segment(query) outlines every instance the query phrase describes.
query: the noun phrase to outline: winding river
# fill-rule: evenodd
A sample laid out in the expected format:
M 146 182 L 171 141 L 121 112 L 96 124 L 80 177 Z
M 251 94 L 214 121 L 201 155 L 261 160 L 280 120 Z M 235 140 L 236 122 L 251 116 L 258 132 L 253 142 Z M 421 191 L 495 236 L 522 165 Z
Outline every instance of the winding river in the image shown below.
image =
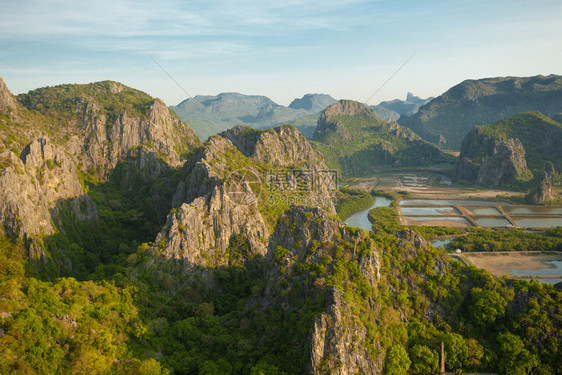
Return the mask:
M 376 207 L 386 207 L 390 206 L 391 200 L 385 197 L 379 196 L 375 196 L 374 203 L 368 208 L 362 211 L 356 213 L 345 220 L 346 224 L 353 227 L 357 227 L 369 231 L 372 229 L 372 225 L 368 218 L 368 212 L 372 209 Z

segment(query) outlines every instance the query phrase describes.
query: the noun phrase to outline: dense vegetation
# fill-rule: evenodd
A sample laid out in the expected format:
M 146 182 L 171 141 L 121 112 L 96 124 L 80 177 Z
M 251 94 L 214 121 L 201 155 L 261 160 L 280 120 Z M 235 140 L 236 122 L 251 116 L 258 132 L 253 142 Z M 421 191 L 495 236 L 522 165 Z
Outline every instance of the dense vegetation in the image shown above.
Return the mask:
M 59 119 L 71 119 L 74 113 L 84 104 L 89 100 L 96 102 L 99 106 L 105 110 L 105 114 L 109 115 L 115 112 L 125 112 L 137 117 L 141 117 L 147 114 L 151 106 L 154 102 L 154 98 L 145 93 L 138 90 L 127 87 L 117 82 L 109 81 L 103 81 L 90 84 L 70 84 L 41 88 L 17 96 L 17 98 L 27 109 L 33 109 Z
M 458 237 L 447 245 L 447 249 L 454 249 L 459 248 L 466 252 L 509 251 L 562 251 L 562 227 L 556 227 L 558 228 L 545 230 L 540 233 L 528 233 L 518 229 L 506 230 L 496 230 L 484 228 L 467 228 L 468 234 L 464 236 Z
M 141 359 L 132 344 L 145 334 L 147 327 L 143 324 L 136 306 L 137 292 L 133 286 L 117 287 L 113 281 L 77 281 L 72 278 L 62 278 L 52 282 L 43 281 L 35 277 L 27 261 L 27 252 L 22 244 L 0 235 L 0 374 L 27 374 L 86 373 L 91 374 L 114 373 L 162 374 L 167 373 L 154 358 Z
M 311 336 L 320 316 L 350 340 L 344 350 L 363 353 L 379 362 L 386 374 L 430 374 L 437 371 L 439 347 L 445 343 L 448 370 L 493 371 L 509 374 L 552 374 L 561 373 L 562 292 L 550 285 L 506 279 L 496 279 L 486 272 L 449 259 L 443 250 L 428 246 L 420 236 L 399 224 L 394 206 L 375 209 L 369 215 L 375 226 L 372 233 L 344 226 L 320 209 L 298 207 L 302 198 L 311 198 L 309 191 L 284 192 L 285 201 L 272 199 L 275 187 L 247 185 L 261 198 L 257 206 L 274 238 L 266 256 L 252 254 L 246 233 L 233 235 L 225 252 L 213 255 L 226 258 L 225 266 L 204 266 L 162 259 L 150 243 L 165 225 L 168 212 L 175 213 L 171 203 L 178 190 L 178 185 L 203 163 L 210 173 L 192 183 L 211 189 L 226 181 L 234 170 L 245 169 L 265 176 L 274 167 L 248 158 L 219 136 L 210 140 L 219 146 L 200 149 L 195 152 L 213 156 L 203 160 L 189 159 L 183 167 L 175 171 L 158 158 L 153 166 L 140 165 L 149 160 L 130 158 L 122 161 L 103 182 L 90 173 L 81 172 L 82 186 L 98 207 L 98 223 L 79 224 L 72 215 L 69 201 L 58 202 L 57 233 L 33 239 L 44 246 L 47 263 L 30 263 L 28 249 L 22 239 L 7 237 L 0 227 L 0 373 L 13 374 L 247 374 L 254 375 L 307 373 L 311 352 Z M 339 212 L 342 216 L 373 199 L 369 194 L 342 190 Z M 318 367 L 320 372 L 331 373 L 338 365 L 328 351 Z M 542 234 L 556 241 L 561 237 L 559 228 Z M 423 232 L 427 237 L 446 230 L 440 227 Z

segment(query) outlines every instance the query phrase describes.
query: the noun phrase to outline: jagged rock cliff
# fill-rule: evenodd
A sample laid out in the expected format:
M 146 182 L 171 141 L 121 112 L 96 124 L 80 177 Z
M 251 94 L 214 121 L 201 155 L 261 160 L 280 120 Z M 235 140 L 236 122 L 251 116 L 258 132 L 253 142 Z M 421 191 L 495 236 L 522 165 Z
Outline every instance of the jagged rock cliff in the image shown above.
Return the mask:
M 466 148 L 463 147 L 461 154 L 461 161 L 457 169 L 457 174 L 459 179 L 469 180 L 476 177 L 476 183 L 480 185 L 492 185 L 507 181 L 529 181 L 532 177 L 532 173 L 528 170 L 525 155 L 525 150 L 519 139 L 498 140 L 492 139 L 481 133 L 475 128 L 467 137 Z M 481 146 L 486 145 L 487 149 L 480 165 L 471 164 L 469 157 L 467 155 L 475 155 L 473 150 L 469 150 L 474 147 L 474 142 L 479 142 Z
M 220 134 L 221 136 L 229 139 L 244 155 L 260 162 L 280 167 L 293 166 L 303 166 L 304 168 L 327 169 L 323 159 L 318 153 L 294 126 L 290 125 L 284 125 L 276 128 L 263 131 L 241 126 L 234 127 Z
M 562 126 L 537 112 L 530 112 L 517 115 L 486 126 L 478 126 L 472 129 L 463 141 L 460 156 L 460 160 L 457 166 L 457 179 L 472 181 L 481 185 L 491 185 L 503 183 L 514 184 L 520 184 L 531 180 L 534 174 L 540 175 L 549 163 L 554 172 L 562 167 L 560 160 L 562 156 L 561 142 L 562 132 Z
M 343 291 L 333 288 L 331 298 L 332 302 L 327 311 L 321 314 L 315 321 L 311 341 L 311 347 L 310 372 L 315 375 L 324 374 L 328 371 L 332 374 L 343 375 L 360 373 L 367 374 L 382 374 L 383 366 L 381 358 L 373 358 L 366 347 L 357 344 L 359 340 L 364 340 L 367 335 L 367 330 L 364 326 L 356 324 L 349 324 L 349 317 L 353 315 L 352 308 L 342 299 Z
M 44 137 L 34 141 L 23 150 L 19 158 L 11 150 L 5 150 L 0 153 L 0 164 L 1 168 L 0 183 L 0 222 L 7 234 L 19 236 L 25 240 L 30 249 L 30 256 L 32 260 L 40 259 L 45 263 L 45 252 L 35 242 L 36 236 L 49 235 L 56 231 L 55 224 L 61 231 L 66 230 L 59 219 L 59 209 L 70 209 L 65 215 L 72 215 L 75 220 L 95 222 L 97 218 L 97 211 L 95 205 L 82 188 L 73 162 L 67 155 L 52 144 L 48 137 Z M 64 208 L 60 208 L 61 202 L 70 202 Z
M 322 158 L 294 127 L 286 125 L 271 130 L 260 131 L 244 127 L 237 127 L 217 136 L 211 137 L 195 157 L 193 162 L 185 166 L 186 177 L 179 184 L 173 201 L 176 208 L 168 217 L 166 226 L 159 234 L 151 251 L 156 258 L 183 260 L 189 265 L 208 266 L 224 265 L 228 260 L 226 252 L 233 236 L 243 235 L 247 240 L 251 253 L 264 255 L 277 218 L 271 214 L 287 206 L 289 196 L 294 203 L 298 203 L 297 196 L 301 196 L 306 204 L 322 206 L 331 214 L 335 213 L 332 195 L 336 188 L 334 180 L 327 178 L 319 180 L 317 175 L 327 169 Z M 288 172 L 279 173 L 281 167 Z
M 60 200 L 82 197 L 78 209 L 76 213 L 78 218 L 95 220 L 96 214 L 95 207 L 82 188 L 73 163 L 69 157 L 57 148 L 45 137 L 34 141 L 23 150 L 19 159 L 10 150 L 4 150 L 1 155 L 3 161 L 2 173 L 0 177 L 0 216 L 7 232 L 24 236 L 32 236 L 40 234 L 51 234 L 54 229 L 51 223 L 51 211 Z
M 529 193 L 527 197 L 527 201 L 531 204 L 536 205 L 542 205 L 552 203 L 560 199 L 559 195 L 552 187 L 552 177 L 550 177 L 556 173 L 550 170 L 550 173 L 544 170 L 542 179 L 540 183 Z
M 376 287 L 380 277 L 380 256 L 368 234 L 364 231 L 350 232 L 338 221 L 331 219 L 322 209 L 302 206 L 297 206 L 288 211 L 281 217 L 269 243 L 267 258 L 269 265 L 266 277 L 268 281 L 262 303 L 266 306 L 273 305 L 276 300 L 285 312 L 295 308 L 288 299 L 279 301 L 280 289 L 291 279 L 294 286 L 309 283 L 299 274 L 298 267 L 307 268 L 310 264 L 326 264 L 326 260 L 343 255 L 337 252 L 343 250 L 347 259 L 351 262 L 356 262 L 359 274 L 355 276 L 367 281 L 370 286 Z M 382 358 L 371 355 L 367 344 L 367 329 L 363 323 L 352 318 L 352 310 L 359 308 L 342 297 L 344 290 L 340 287 L 330 287 L 326 291 L 321 283 L 316 282 L 306 294 L 313 296 L 324 290 L 327 295 L 327 304 L 322 312 L 315 318 L 310 330 L 310 357 L 307 367 L 311 374 L 320 374 L 328 372 L 335 374 L 351 374 L 360 372 L 372 374 L 382 373 Z
M 8 115 L 12 112 L 17 110 L 17 102 L 8 88 L 0 76 L 0 113 L 5 114 L 3 115 Z
M 105 176 L 134 148 L 143 145 L 150 148 L 172 166 L 179 166 L 182 154 L 200 145 L 198 138 L 192 130 L 167 108 L 161 100 L 152 98 L 145 94 L 116 82 L 106 81 L 85 85 L 66 85 L 40 89 L 18 96 L 19 101 L 28 108 L 36 110 L 51 118 L 53 130 L 62 132 L 66 137 L 59 140 L 84 170 L 94 172 L 101 177 Z
M 201 144 L 191 129 L 186 125 L 159 100 L 115 82 L 108 81 L 85 85 L 65 85 L 40 89 L 14 97 L 0 79 L 0 153 L 2 173 L 0 177 L 0 221 L 6 233 L 20 236 L 25 239 L 29 249 L 44 257 L 40 238 L 66 231 L 64 221 L 97 222 L 97 208 L 84 190 L 81 181 L 83 175 L 88 174 L 106 180 L 118 164 L 127 161 L 121 180 L 123 189 L 140 192 L 139 180 L 152 184 L 156 178 L 168 172 L 170 167 L 179 167 L 184 156 Z M 170 210 L 171 198 L 159 196 L 156 190 L 152 205 L 168 206 L 164 215 Z
M 251 205 L 243 205 L 233 202 L 229 197 L 224 186 L 216 186 L 208 197 L 199 197 L 189 204 L 183 203 L 178 209 L 174 209 L 168 217 L 165 227 L 158 235 L 155 241 L 154 255 L 171 260 L 182 260 L 187 266 L 196 266 L 211 267 L 228 265 L 230 255 L 226 253 L 233 235 L 243 234 L 247 239 L 250 250 L 250 255 L 265 255 L 267 241 L 270 235 L 269 230 L 255 203 Z

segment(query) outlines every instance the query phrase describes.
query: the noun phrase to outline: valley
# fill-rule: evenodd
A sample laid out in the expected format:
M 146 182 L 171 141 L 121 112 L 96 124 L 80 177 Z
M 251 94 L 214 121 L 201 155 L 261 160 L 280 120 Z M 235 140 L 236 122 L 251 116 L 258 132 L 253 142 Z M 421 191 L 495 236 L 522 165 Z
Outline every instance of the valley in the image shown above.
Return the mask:
M 501 230 L 512 228 L 527 231 L 538 231 L 562 226 L 562 206 L 543 206 L 521 205 L 525 195 L 520 192 L 457 186 L 445 175 L 434 170 L 425 171 L 405 170 L 400 172 L 391 171 L 370 177 L 344 179 L 341 183 L 345 188 L 378 193 L 395 194 L 396 212 L 400 225 L 415 227 L 481 228 L 491 228 Z M 432 245 L 446 247 L 453 258 L 461 258 L 465 263 L 486 269 L 494 275 L 500 277 L 506 275 L 521 279 L 533 279 L 552 284 L 562 282 L 562 251 L 529 252 L 521 251 L 515 253 L 502 251 L 501 246 L 493 252 L 471 252 L 460 254 L 455 253 L 453 248 L 447 246 L 454 238 L 463 234 L 432 237 Z M 369 221 L 368 212 L 375 207 L 387 207 L 391 205 L 391 200 L 383 196 L 375 195 L 375 201 L 372 206 L 345 219 L 347 225 L 359 227 L 370 231 L 373 224 Z M 441 170 L 446 173 L 451 171 Z
M 199 374 L 428 374 L 438 372 L 438 352 L 444 343 L 447 370 L 507 373 L 535 369 L 549 375 L 559 371 L 562 293 L 557 286 L 537 280 L 543 269 L 556 270 L 543 278 L 557 280 L 557 259 L 541 253 L 562 248 L 559 163 L 540 153 L 540 145 L 530 137 L 518 143 L 504 139 L 518 123 L 541 123 L 549 134 L 557 134 L 560 123 L 532 113 L 481 128 L 486 137 L 471 137 L 474 146 L 464 151 L 465 163 L 396 123 L 385 122 L 371 107 L 347 99 L 333 102 L 320 112 L 311 141 L 290 123 L 263 130 L 245 126 L 215 129 L 205 141 L 164 103 L 140 91 L 112 81 L 47 87 L 14 96 L 0 79 L 0 373 Z M 507 177 L 496 184 L 479 184 L 474 173 L 458 177 L 472 167 L 486 169 L 487 182 L 500 172 Z M 293 105 L 295 111 L 304 111 L 322 97 L 307 97 Z M 518 255 L 513 260 L 481 253 Z M 510 350 L 514 345 L 520 349 L 515 361 Z M 526 252 L 542 252 L 532 259 Z M 529 173 L 521 168 L 528 159 Z

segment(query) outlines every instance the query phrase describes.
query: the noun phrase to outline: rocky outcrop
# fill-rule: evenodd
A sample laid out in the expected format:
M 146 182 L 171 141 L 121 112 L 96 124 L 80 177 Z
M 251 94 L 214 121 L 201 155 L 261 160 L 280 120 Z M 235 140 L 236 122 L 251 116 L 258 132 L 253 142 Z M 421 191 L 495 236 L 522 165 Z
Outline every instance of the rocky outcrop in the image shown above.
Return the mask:
M 282 189 L 291 186 L 296 189 L 301 182 L 314 180 L 316 168 L 325 168 L 324 162 L 297 130 L 291 126 L 284 126 L 276 129 L 260 132 L 245 128 L 236 128 L 223 134 L 230 139 L 219 136 L 212 136 L 197 155 L 193 164 L 185 167 L 186 177 L 179 185 L 172 204 L 177 207 L 168 217 L 166 227 L 160 232 L 151 253 L 166 259 L 182 259 L 193 265 L 207 266 L 224 265 L 214 259 L 223 259 L 232 237 L 236 235 L 243 235 L 247 238 L 252 254 L 264 254 L 271 234 L 272 223 L 266 223 L 261 209 L 267 214 L 274 202 L 260 194 L 261 190 L 271 189 L 282 194 Z M 335 188 L 335 180 L 327 179 L 302 193 L 306 203 L 323 207 L 333 215 L 335 211 L 331 194 Z M 267 170 L 273 166 L 298 166 L 299 162 L 303 169 L 297 174 L 293 168 L 290 174 L 280 174 Z
M 337 117 L 344 116 L 358 116 L 376 119 L 378 123 L 382 123 L 382 121 L 373 110 L 361 103 L 350 100 L 341 100 L 327 107 L 321 114 L 319 118 L 314 132 L 313 139 L 319 141 L 326 141 L 326 136 L 333 133 L 346 140 L 350 140 L 350 134 L 341 121 L 338 121 Z
M 262 303 L 267 307 L 279 302 L 283 311 L 289 311 L 294 308 L 294 300 L 279 298 L 279 293 L 287 288 L 287 281 L 292 279 L 290 289 L 300 289 L 307 284 L 310 289 L 304 293 L 312 298 L 322 292 L 320 287 L 303 279 L 298 269 L 306 269 L 310 265 L 316 263 L 327 264 L 325 260 L 340 256 L 351 262 L 356 262 L 362 278 L 373 287 L 378 285 L 381 267 L 379 254 L 368 234 L 364 231 L 350 232 L 338 221 L 330 218 L 323 209 L 303 206 L 295 206 L 282 215 L 270 240 L 266 259 L 268 264 L 266 275 L 267 281 Z M 352 374 L 360 372 L 372 374 L 381 373 L 383 358 L 373 357 L 368 348 L 367 341 L 367 327 L 357 319 L 353 319 L 353 306 L 342 297 L 344 292 L 340 287 L 329 287 L 326 308 L 316 318 L 310 329 L 310 357 L 307 370 L 313 374 Z M 329 270 L 326 277 L 335 270 Z M 342 250 L 343 254 L 335 255 Z
M 256 130 L 240 126 L 230 129 L 220 134 L 221 136 L 229 139 L 244 155 L 260 162 L 275 166 L 283 167 L 292 166 L 302 166 L 305 168 L 310 168 L 327 169 L 322 157 L 310 144 L 294 126 L 290 125 L 284 125 L 276 128 L 264 131 Z
M 527 201 L 531 204 L 536 205 L 542 205 L 552 203 L 560 199 L 559 195 L 552 187 L 552 180 L 549 173 L 545 171 L 543 174 L 542 180 L 537 187 L 536 187 L 529 193 L 527 197 Z
M 7 115 L 17 110 L 17 106 L 18 104 L 16 100 L 2 79 L 0 77 L 0 113 Z
M 498 184 L 502 182 L 520 182 L 529 181 L 533 176 L 532 172 L 528 169 L 525 155 L 526 153 L 524 146 L 518 138 L 501 139 L 491 136 L 484 132 L 479 127 L 475 127 L 466 137 L 461 148 L 460 161 L 457 167 L 457 179 L 462 180 L 473 180 L 480 185 L 491 185 Z
M 200 142 L 195 133 L 172 112 L 167 107 L 160 99 L 155 99 L 144 93 L 130 88 L 117 82 L 104 81 L 85 85 L 64 85 L 39 89 L 17 96 L 20 103 L 27 108 L 35 110 L 45 115 L 45 120 L 49 125 L 55 143 L 62 145 L 83 171 L 95 174 L 98 178 L 106 178 L 116 165 L 128 155 L 131 150 L 142 145 L 150 149 L 170 165 L 176 167 L 182 165 L 182 156 L 200 146 Z
M 195 161 L 184 166 L 185 179 L 180 182 L 176 190 L 173 200 L 173 206 L 178 207 L 183 203 L 189 203 L 198 197 L 205 196 L 229 176 L 231 168 L 228 164 L 228 155 L 236 155 L 236 159 L 243 157 L 229 140 L 218 136 L 212 136 L 199 151 L 194 159 Z M 249 169 L 252 167 L 245 166 Z
M 342 375 L 362 373 L 367 374 L 382 374 L 383 365 L 382 358 L 373 358 L 366 347 L 359 344 L 367 335 L 366 327 L 350 319 L 354 314 L 351 308 L 343 299 L 343 292 L 338 289 L 333 289 L 331 295 L 332 303 L 326 312 L 321 314 L 315 321 L 311 341 L 310 373 L 317 375 L 326 373 Z
M 270 235 L 268 228 L 256 205 L 243 205 L 233 202 L 229 197 L 224 186 L 217 186 L 208 197 L 199 197 L 189 204 L 182 204 L 178 209 L 174 209 L 168 217 L 166 225 L 156 238 L 155 244 L 151 251 L 157 257 L 161 256 L 169 260 L 180 260 L 189 266 L 199 266 L 210 267 L 227 265 L 229 257 L 226 251 L 233 236 L 239 234 L 244 234 L 248 241 L 251 254 L 255 255 L 259 254 L 266 255 L 266 244 Z
M 492 155 L 484 160 L 478 172 L 477 180 L 477 184 L 482 185 L 490 185 L 498 182 L 502 180 L 508 180 L 527 181 L 532 179 L 532 174 L 527 167 L 525 156 L 525 150 L 519 139 L 507 139 L 509 140 L 499 142 L 492 152 Z
M 85 193 L 81 186 L 75 166 L 71 159 L 51 142 L 47 136 L 34 141 L 23 150 L 19 159 L 10 150 L 4 150 L 0 155 L 2 170 L 0 177 L 0 219 L 5 230 L 8 234 L 17 235 L 25 239 L 39 235 L 48 235 L 54 233 L 53 221 L 57 220 L 57 206 L 61 201 L 70 200 L 73 213 L 78 220 L 96 220 L 97 216 L 95 205 Z
M 294 206 L 282 215 L 270 240 L 267 259 L 271 262 L 275 256 L 275 251 L 279 245 L 288 250 L 284 260 L 285 265 L 291 265 L 298 261 L 313 262 L 321 262 L 328 253 L 343 240 L 354 245 L 350 255 L 351 260 L 356 260 L 360 270 L 371 286 L 376 286 L 380 276 L 380 262 L 378 253 L 369 237 L 367 232 L 361 231 L 354 234 L 349 233 L 341 222 L 330 217 L 324 209 L 318 207 Z M 367 250 L 365 255 L 360 249 Z
M 300 187 L 306 189 L 310 199 L 319 199 L 324 202 L 320 205 L 325 207 L 329 212 L 334 213 L 333 198 L 336 188 L 336 173 L 327 167 L 322 156 L 317 152 L 297 129 L 291 125 L 284 125 L 276 128 L 262 131 L 239 126 L 222 133 L 221 136 L 229 139 L 245 156 L 269 166 L 272 170 L 265 176 L 264 183 L 281 187 L 285 186 Z
M 186 143 L 186 148 L 191 149 L 197 147 L 199 143 L 193 131 L 176 117 L 172 115 L 164 103 L 157 98 L 150 108 L 148 115 L 144 117 L 131 117 L 127 112 L 115 113 L 110 116 L 106 116 L 102 108 L 94 102 L 89 102 L 84 105 L 82 125 L 85 129 L 84 136 L 76 136 L 71 140 L 69 149 L 84 167 L 85 170 L 95 169 L 99 175 L 103 176 L 110 172 L 128 153 L 131 149 L 144 145 L 163 157 L 168 164 L 176 167 L 180 165 L 180 156 L 176 150 L 178 139 Z M 186 137 L 181 137 L 177 129 L 181 129 L 184 133 L 188 133 Z
M 309 254 L 309 250 L 313 242 L 320 243 L 330 243 L 335 240 L 336 236 L 346 235 L 341 222 L 331 219 L 323 209 L 315 207 L 299 206 L 295 206 L 282 215 L 274 232 L 269 247 L 268 258 L 270 261 L 274 258 L 275 249 L 279 246 L 289 250 L 285 259 L 287 264 L 291 264 L 298 260 L 303 261 L 309 255 L 308 261 L 319 261 L 325 254 L 325 252 L 314 252 Z
M 215 267 L 228 264 L 229 257 L 226 252 L 233 236 L 243 234 L 248 242 L 251 254 L 265 254 L 268 240 L 270 236 L 270 230 L 258 208 L 258 200 L 250 180 L 235 179 L 236 171 L 232 164 L 243 163 L 244 171 L 257 174 L 257 170 L 253 172 L 253 167 L 229 140 L 218 136 L 212 136 L 196 156 L 197 161 L 185 169 L 186 177 L 179 185 L 173 200 L 174 209 L 168 216 L 166 225 L 158 235 L 151 251 L 155 258 L 167 260 L 182 260 L 189 269 L 195 266 Z

